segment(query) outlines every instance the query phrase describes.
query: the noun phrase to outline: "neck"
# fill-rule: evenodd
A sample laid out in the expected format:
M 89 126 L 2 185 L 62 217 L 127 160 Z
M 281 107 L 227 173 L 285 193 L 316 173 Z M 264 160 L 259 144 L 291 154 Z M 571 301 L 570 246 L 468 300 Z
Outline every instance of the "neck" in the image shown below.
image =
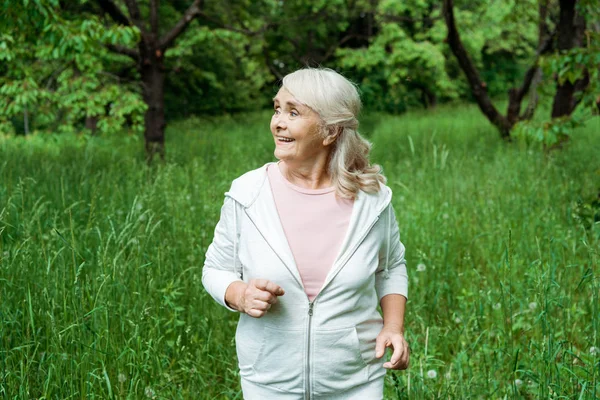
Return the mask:
M 309 163 L 300 163 L 288 162 L 281 160 L 278 164 L 281 172 L 286 179 L 293 184 L 308 189 L 320 189 L 330 187 L 332 186 L 331 177 L 327 168 L 328 160 L 325 156 L 325 158 L 320 158 Z

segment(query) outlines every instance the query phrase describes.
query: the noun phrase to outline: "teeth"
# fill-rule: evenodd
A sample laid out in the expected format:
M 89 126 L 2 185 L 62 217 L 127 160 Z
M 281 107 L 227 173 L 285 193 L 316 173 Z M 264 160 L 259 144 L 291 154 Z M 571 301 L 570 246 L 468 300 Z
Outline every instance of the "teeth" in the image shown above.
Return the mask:
M 279 140 L 287 142 L 291 142 L 295 140 L 293 139 L 281 137 L 279 137 Z

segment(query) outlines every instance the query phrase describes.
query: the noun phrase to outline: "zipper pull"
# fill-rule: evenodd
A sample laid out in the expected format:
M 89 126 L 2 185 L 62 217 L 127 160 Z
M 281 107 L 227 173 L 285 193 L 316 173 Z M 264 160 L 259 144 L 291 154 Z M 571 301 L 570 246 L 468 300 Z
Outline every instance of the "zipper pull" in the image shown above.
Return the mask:
M 308 312 L 309 316 L 312 316 L 313 314 L 313 302 L 309 302 L 309 308 Z

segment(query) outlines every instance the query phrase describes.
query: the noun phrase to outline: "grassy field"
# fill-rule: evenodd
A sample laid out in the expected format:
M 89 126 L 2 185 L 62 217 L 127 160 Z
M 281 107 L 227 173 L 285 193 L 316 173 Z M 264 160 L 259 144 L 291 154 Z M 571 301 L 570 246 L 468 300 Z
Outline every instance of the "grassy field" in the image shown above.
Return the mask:
M 210 243 L 225 192 L 234 178 L 273 159 L 273 146 L 268 129 L 269 112 L 228 118 L 192 119 L 168 126 L 167 165 L 147 169 L 143 162 L 142 143 L 134 137 L 74 138 L 55 136 L 0 139 L 0 397 L 9 399 L 128 398 L 187 399 L 241 399 L 233 338 L 237 317 L 215 304 L 200 285 L 204 253 Z M 523 398 L 600 399 L 600 224 L 593 219 L 600 211 L 593 202 L 600 189 L 600 119 L 577 131 L 569 147 L 547 156 L 535 145 L 520 143 L 504 144 L 474 106 L 454 106 L 427 113 L 413 113 L 398 117 L 367 115 L 363 120 L 364 133 L 374 144 L 372 160 L 384 167 L 406 250 L 410 283 L 406 333 L 412 348 L 411 366 L 407 371 L 387 373 L 386 399 Z

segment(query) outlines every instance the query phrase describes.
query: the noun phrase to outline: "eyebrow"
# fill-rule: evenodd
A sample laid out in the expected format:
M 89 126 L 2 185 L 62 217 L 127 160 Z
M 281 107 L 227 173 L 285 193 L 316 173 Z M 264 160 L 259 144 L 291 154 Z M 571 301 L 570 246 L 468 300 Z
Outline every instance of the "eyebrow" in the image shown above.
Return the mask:
M 296 108 L 302 108 L 303 106 L 303 104 L 291 101 L 287 101 L 285 104 L 288 106 L 290 106 Z M 273 102 L 279 102 L 279 100 L 275 97 L 271 100 L 273 100 Z

